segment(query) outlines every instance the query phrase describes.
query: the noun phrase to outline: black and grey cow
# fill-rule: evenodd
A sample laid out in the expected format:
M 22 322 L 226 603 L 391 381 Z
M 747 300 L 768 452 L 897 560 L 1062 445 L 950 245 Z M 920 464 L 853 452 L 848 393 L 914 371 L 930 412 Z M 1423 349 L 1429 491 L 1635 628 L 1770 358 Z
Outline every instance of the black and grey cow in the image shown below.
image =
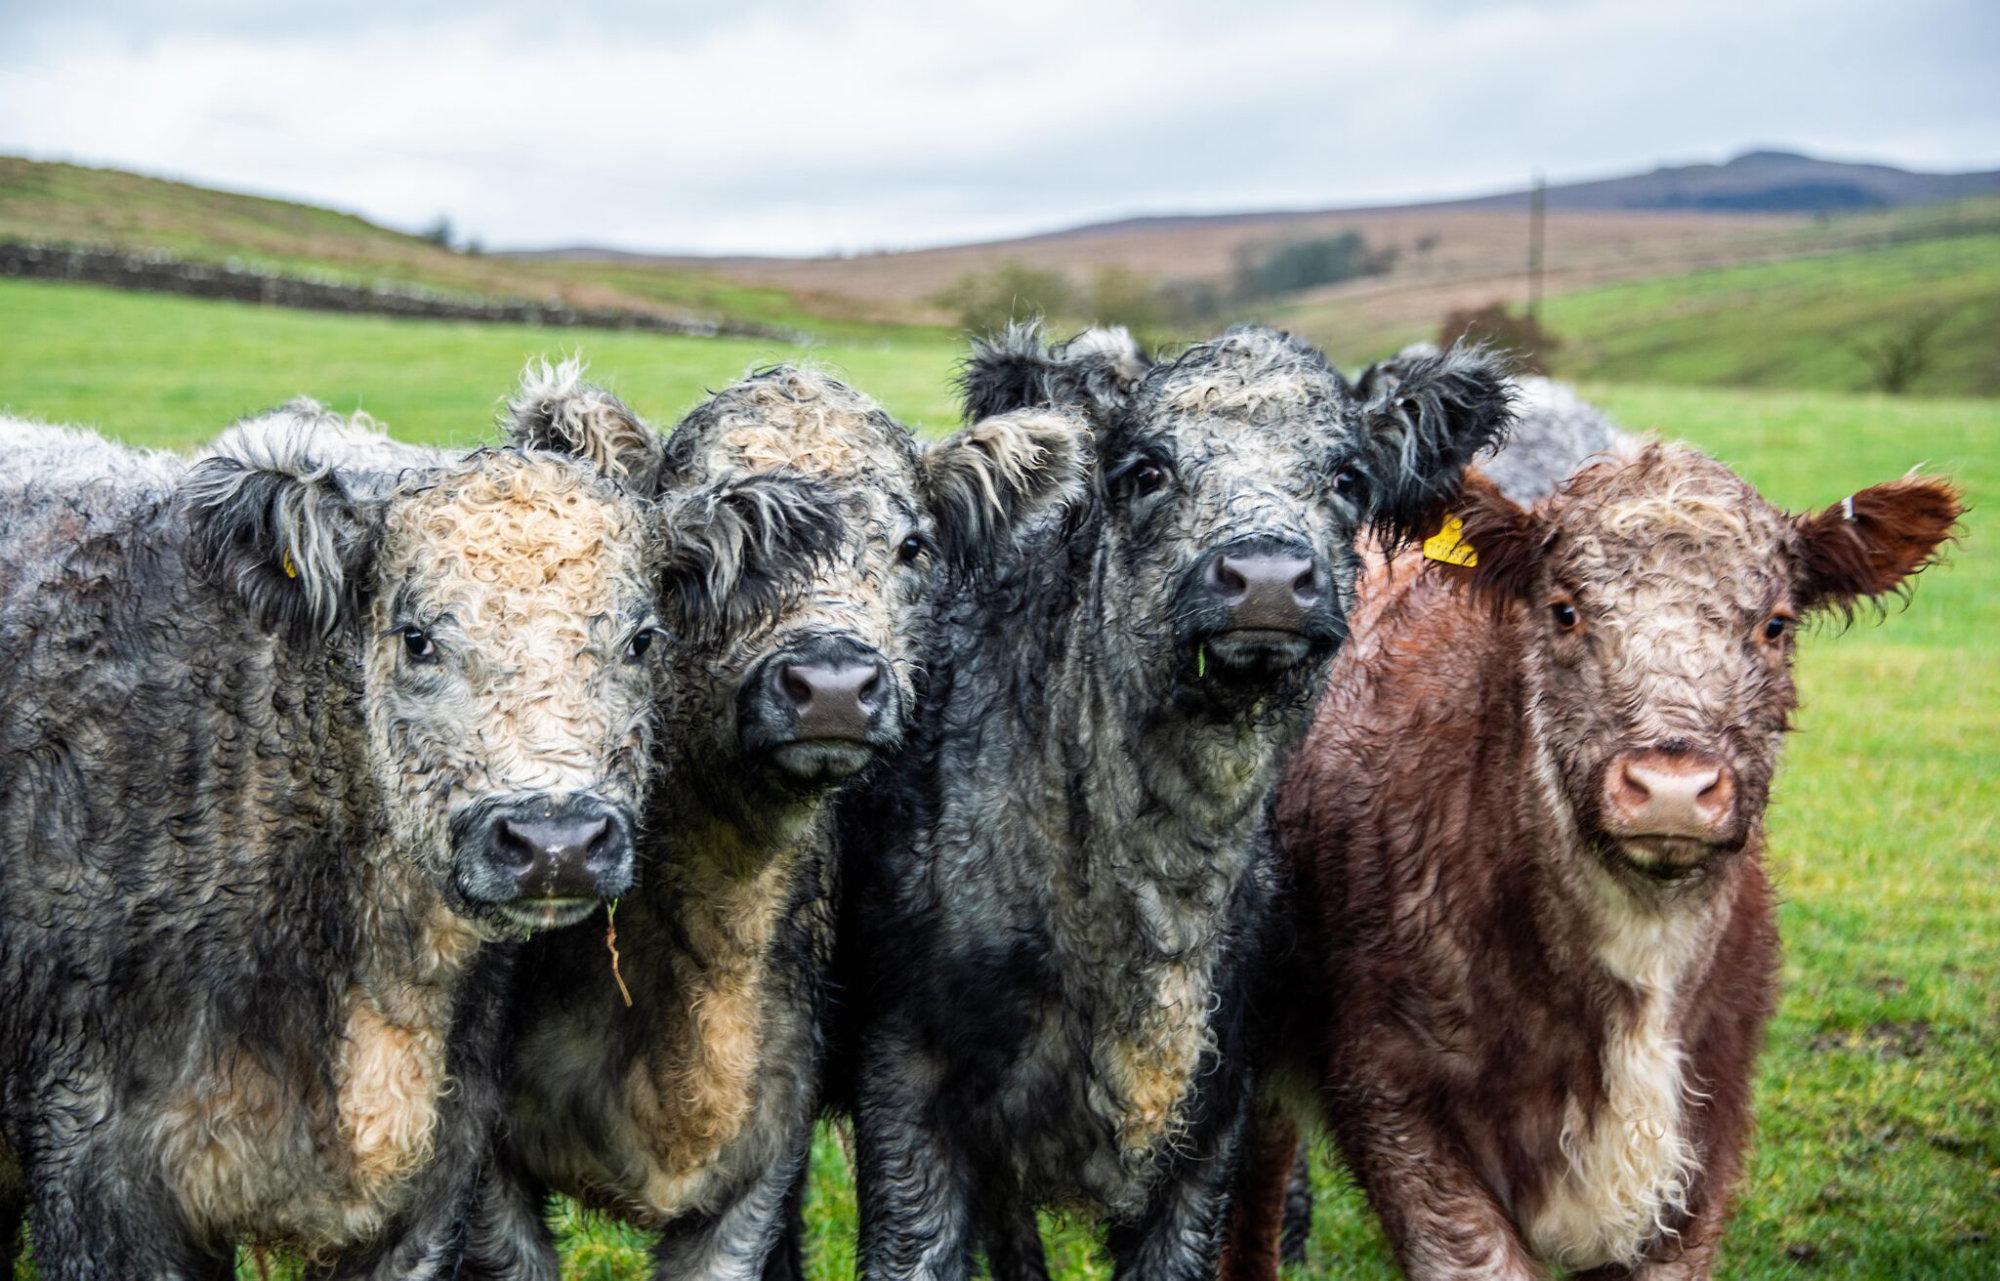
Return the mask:
M 658 789 L 640 827 L 641 886 L 614 913 L 621 977 L 610 974 L 602 924 L 544 936 L 527 950 L 512 1015 L 519 1031 L 505 1139 L 467 1264 L 467 1274 L 555 1278 L 559 1271 L 545 1216 L 547 1194 L 560 1191 L 658 1233 L 657 1276 L 717 1279 L 757 1277 L 778 1233 L 785 1195 L 803 1166 L 819 1101 L 821 990 L 833 943 L 831 797 L 901 746 L 922 694 L 917 656 L 936 606 L 1008 549 L 1009 532 L 1082 495 L 1081 435 L 1075 420 L 1038 410 L 997 417 L 926 448 L 869 399 L 825 374 L 788 366 L 761 371 L 717 393 L 662 439 L 571 365 L 534 372 L 511 405 L 513 438 L 551 447 L 620 437 L 652 451 L 631 473 L 671 490 L 744 474 L 805 476 L 842 503 L 844 531 L 803 593 L 758 625 L 690 641 L 681 654 L 685 678 L 665 693 L 657 751 L 677 786 Z
M 753 477 L 666 502 L 639 496 L 575 459 L 515 448 L 423 459 L 385 484 L 323 460 L 338 424 L 302 406 L 256 421 L 199 461 L 127 450 L 85 433 L 0 421 L 0 1232 L 0 1270 L 10 1274 L 24 1210 L 43 1278 L 229 1277 L 238 1242 L 295 1250 L 342 1275 L 451 1276 L 500 1099 L 495 1066 L 504 981 L 521 938 L 580 918 L 633 884 L 633 834 L 656 769 L 656 712 L 675 677 L 672 637 L 805 570 L 840 518 L 807 484 Z
M 1044 523 L 1028 555 L 960 592 L 924 660 L 933 687 L 906 750 L 881 787 L 845 806 L 842 837 L 854 891 L 847 1007 L 857 1037 L 853 1074 L 863 1273 L 871 1278 L 966 1278 L 979 1242 L 996 1277 L 1043 1277 L 1036 1209 L 1079 1205 L 1107 1219 L 1119 1276 L 1172 1281 L 1213 1275 L 1220 1219 L 1246 1115 L 1245 996 L 1259 956 L 1275 872 L 1264 828 L 1280 763 L 1303 731 L 1330 656 L 1343 640 L 1364 531 L 1397 541 L 1428 532 L 1468 462 L 1508 421 L 1504 371 L 1481 354 L 1457 350 L 1414 365 L 1382 395 L 1362 398 L 1316 351 L 1276 331 L 1246 327 L 1151 366 L 1119 337 L 1095 332 L 1051 350 L 1028 328 L 975 351 L 964 378 L 969 418 L 1045 405 L 1085 414 L 1094 440 L 1090 497 L 1065 521 Z

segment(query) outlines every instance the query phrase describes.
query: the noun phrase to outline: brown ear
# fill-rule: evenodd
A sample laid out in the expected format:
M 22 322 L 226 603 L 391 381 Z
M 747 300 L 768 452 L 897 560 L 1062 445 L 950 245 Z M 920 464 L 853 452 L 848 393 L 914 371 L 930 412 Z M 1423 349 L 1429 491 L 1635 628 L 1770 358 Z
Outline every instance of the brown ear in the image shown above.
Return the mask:
M 1468 472 L 1460 494 L 1449 512 L 1461 522 L 1460 540 L 1469 547 L 1475 563 L 1452 572 L 1465 575 L 1465 583 L 1499 610 L 1512 601 L 1525 598 L 1533 591 L 1548 535 L 1543 523 L 1533 512 L 1509 500 L 1489 479 L 1476 470 Z
M 1795 518 L 1802 546 L 1797 595 L 1802 608 L 1846 608 L 1858 599 L 1878 597 L 1899 587 L 1905 579 L 1931 564 L 1940 545 L 1950 537 L 1963 508 L 1959 494 L 1949 483 L 1939 478 L 1911 477 L 1868 488 L 1818 513 Z

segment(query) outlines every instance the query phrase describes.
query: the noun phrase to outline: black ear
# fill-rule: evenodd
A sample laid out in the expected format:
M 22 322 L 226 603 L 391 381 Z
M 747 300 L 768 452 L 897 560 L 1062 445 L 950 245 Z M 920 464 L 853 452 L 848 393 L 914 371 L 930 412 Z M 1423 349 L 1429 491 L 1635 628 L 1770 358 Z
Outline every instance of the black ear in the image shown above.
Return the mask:
M 1448 352 L 1417 357 L 1392 376 L 1379 381 L 1377 392 L 1361 406 L 1361 462 L 1367 476 L 1370 499 L 1370 521 L 1390 548 L 1434 533 L 1473 456 L 1503 437 L 1512 420 L 1513 388 L 1505 359 L 1479 348 L 1459 345 Z
M 1055 347 L 1044 344 L 1041 321 L 1010 325 L 1003 334 L 975 342 L 959 376 L 965 419 L 976 421 L 1024 408 L 1065 407 L 1081 410 L 1098 423 L 1108 422 L 1128 400 L 1153 363 L 1124 327 L 1088 330 Z
M 822 485 L 795 474 L 778 472 L 725 476 L 669 503 L 665 510 L 665 536 L 668 542 L 664 587 L 667 599 L 677 613 L 676 626 L 688 634 L 710 638 L 746 630 L 773 614 L 793 594 L 809 585 L 811 575 L 840 545 L 845 535 L 837 498 Z
M 508 443 L 517 447 L 560 453 L 590 461 L 607 477 L 628 483 L 635 491 L 650 495 L 656 491 L 663 448 L 663 437 L 613 394 L 582 379 L 586 366 L 578 357 L 552 365 L 546 360 L 531 362 L 523 371 L 518 388 L 503 410 L 501 424 Z
M 920 462 L 923 491 L 938 528 L 946 559 L 961 569 L 979 564 L 1013 528 L 1082 499 L 1086 495 L 1091 459 L 1088 430 L 1079 416 L 1066 411 L 1025 409 L 986 419 L 925 450 Z
M 300 414 L 288 427 L 273 416 L 259 420 L 258 431 L 239 433 L 191 468 L 180 483 L 178 497 L 191 535 L 191 554 L 196 567 L 235 591 L 262 625 L 299 644 L 322 639 L 344 623 L 358 619 L 379 529 L 379 505 L 354 499 L 337 471 L 310 455 L 316 417 Z
M 1422 361 L 1437 356 L 1440 350 L 1431 342 L 1421 341 L 1406 346 L 1390 357 L 1367 366 L 1356 379 L 1353 385 L 1354 396 L 1365 401 L 1386 393 L 1401 381 L 1413 367 Z

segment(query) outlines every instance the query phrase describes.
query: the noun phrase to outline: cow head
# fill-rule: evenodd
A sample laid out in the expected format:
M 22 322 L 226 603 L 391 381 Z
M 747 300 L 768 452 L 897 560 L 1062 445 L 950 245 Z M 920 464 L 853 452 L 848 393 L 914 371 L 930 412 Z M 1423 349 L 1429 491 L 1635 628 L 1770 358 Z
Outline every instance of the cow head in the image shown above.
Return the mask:
M 1029 521 L 1082 490 L 1079 427 L 1047 412 L 998 418 L 926 448 L 868 398 L 823 373 L 781 366 L 758 372 L 712 396 L 688 415 L 665 442 L 647 430 L 656 458 L 631 465 L 634 474 L 650 470 L 663 488 L 697 487 L 740 476 L 808 478 L 840 501 L 844 519 L 804 590 L 743 626 L 711 630 L 684 652 L 688 679 L 670 692 L 665 717 L 677 745 L 729 791 L 767 813 L 806 806 L 901 744 L 916 694 L 915 661 L 938 585 L 992 555 L 1016 522 Z M 514 435 L 533 437 L 547 420 L 603 414 L 638 421 L 568 365 L 555 370 L 515 403 Z
M 450 460 L 423 453 L 394 480 L 321 462 L 314 445 L 330 418 L 303 408 L 235 434 L 187 475 L 182 495 L 197 563 L 239 596 L 283 646 L 316 651 L 354 686 L 368 779 L 393 838 L 387 848 L 431 879 L 448 904 L 500 934 L 566 925 L 633 883 L 632 827 L 651 767 L 653 727 L 674 631 L 772 593 L 771 584 L 800 572 L 838 517 L 800 486 L 768 481 L 724 486 L 665 504 L 633 492 L 603 468 L 540 451 L 481 450 Z
M 1471 455 L 1496 438 L 1508 420 L 1505 375 L 1498 363 L 1477 352 L 1455 351 L 1416 362 L 1380 393 L 1361 396 L 1317 351 L 1278 331 L 1245 327 L 1191 347 L 1169 363 L 1149 364 L 1120 332 L 1094 332 L 1049 348 L 1033 327 L 1019 327 L 975 350 L 963 379 L 969 413 L 988 413 L 1031 404 L 1069 405 L 1087 415 L 1095 435 L 1099 499 L 1097 555 L 1103 622 L 1139 673 L 1170 686 L 1184 705 L 1223 713 L 1294 704 L 1310 690 L 1344 632 L 1358 566 L 1357 539 L 1371 531 L 1392 543 L 1432 528 Z
M 1814 612 L 1843 613 L 1895 591 L 1930 561 L 1961 513 L 1957 495 L 1940 479 L 1908 478 L 1866 489 L 1816 514 L 1788 516 L 1722 464 L 1684 447 L 1649 443 L 1631 457 L 1588 466 L 1547 502 L 1528 510 L 1509 502 L 1481 478 L 1462 497 L 1463 534 L 1478 562 L 1462 572 L 1486 596 L 1519 616 L 1534 737 L 1553 765 L 1548 783 L 1604 865 L 1635 888 L 1698 884 L 1759 827 L 1795 697 L 1792 666 L 1796 630 Z

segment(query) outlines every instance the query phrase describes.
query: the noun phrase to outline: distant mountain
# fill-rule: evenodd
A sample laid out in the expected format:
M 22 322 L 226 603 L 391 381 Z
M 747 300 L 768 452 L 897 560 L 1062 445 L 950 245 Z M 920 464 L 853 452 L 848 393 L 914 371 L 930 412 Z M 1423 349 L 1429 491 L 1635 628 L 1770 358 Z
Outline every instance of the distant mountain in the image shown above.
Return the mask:
M 1724 163 L 1663 166 L 1645 174 L 1547 186 L 1547 208 L 1553 211 L 1764 213 L 1806 215 L 1876 211 L 2000 194 L 2000 171 L 1939 174 L 1917 172 L 1886 165 L 1826 160 L 1780 149 L 1749 150 Z M 1352 214 L 1528 209 L 1532 193 L 1525 189 L 1493 195 L 1394 205 L 1195 214 L 1142 215 L 1061 229 L 988 244 L 1031 244 L 1043 240 L 1119 236 L 1133 232 L 1174 231 L 1205 227 L 1257 227 Z
M 2000 192 L 2000 171 L 1947 174 L 1922 173 L 1885 165 L 1832 161 L 1780 150 L 1752 150 L 1721 164 L 1696 164 L 1658 168 L 1646 174 L 1548 187 L 1546 194 L 1549 209 L 1601 211 L 1622 210 L 1752 212 L 1801 214 L 1842 213 L 1938 203 Z M 1524 191 L 1450 203 L 1467 208 L 1526 208 L 1531 197 Z

